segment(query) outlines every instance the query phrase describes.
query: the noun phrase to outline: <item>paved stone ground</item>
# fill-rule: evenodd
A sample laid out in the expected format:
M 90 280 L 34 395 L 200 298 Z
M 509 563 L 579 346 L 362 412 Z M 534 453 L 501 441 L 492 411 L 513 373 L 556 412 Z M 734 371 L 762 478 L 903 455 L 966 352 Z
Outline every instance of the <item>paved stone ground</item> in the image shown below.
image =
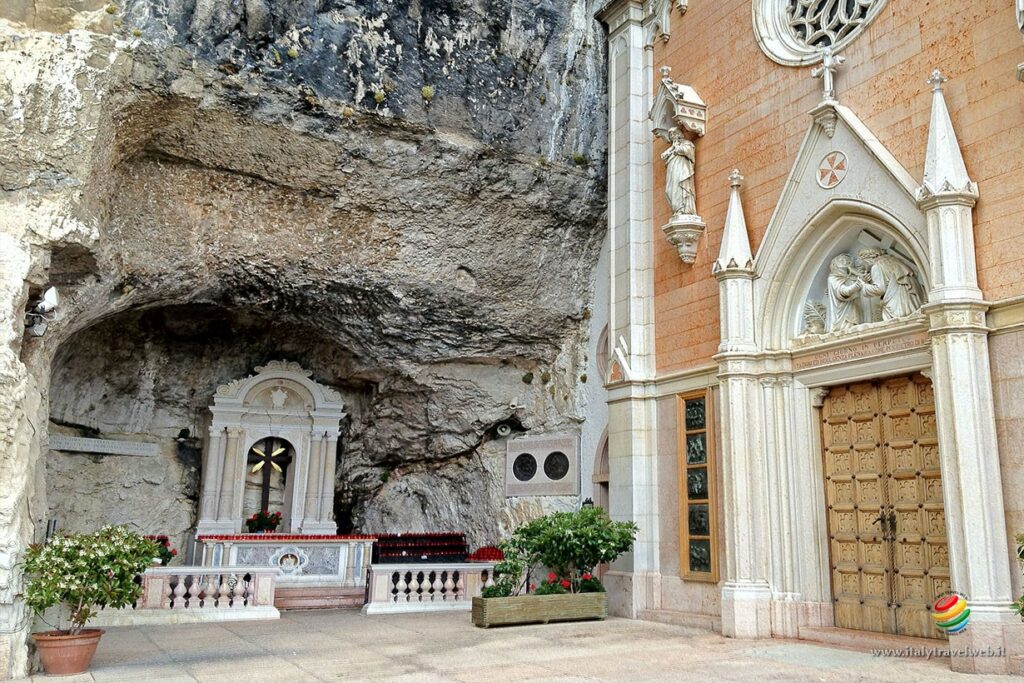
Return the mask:
M 482 629 L 473 628 L 467 613 L 365 616 L 353 611 L 284 612 L 280 621 L 270 621 L 110 628 L 101 642 L 89 675 L 56 679 L 38 675 L 32 681 L 144 681 L 149 682 L 208 681 L 279 682 L 357 680 L 416 682 L 476 681 L 715 681 L 887 681 L 891 682 L 1017 680 L 950 673 L 947 661 L 880 658 L 861 652 L 793 641 L 746 641 L 726 639 L 706 631 L 661 624 L 617 619 L 605 621 Z

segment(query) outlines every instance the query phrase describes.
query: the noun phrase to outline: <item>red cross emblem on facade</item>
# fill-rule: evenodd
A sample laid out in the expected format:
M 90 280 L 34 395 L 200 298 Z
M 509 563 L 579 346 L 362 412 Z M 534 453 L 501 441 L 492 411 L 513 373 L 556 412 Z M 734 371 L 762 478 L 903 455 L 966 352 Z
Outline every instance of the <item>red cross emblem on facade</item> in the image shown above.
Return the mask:
M 829 189 L 833 188 L 839 184 L 844 179 L 847 172 L 847 159 L 845 154 L 837 150 L 826 155 L 819 166 L 817 174 L 817 182 L 822 188 Z

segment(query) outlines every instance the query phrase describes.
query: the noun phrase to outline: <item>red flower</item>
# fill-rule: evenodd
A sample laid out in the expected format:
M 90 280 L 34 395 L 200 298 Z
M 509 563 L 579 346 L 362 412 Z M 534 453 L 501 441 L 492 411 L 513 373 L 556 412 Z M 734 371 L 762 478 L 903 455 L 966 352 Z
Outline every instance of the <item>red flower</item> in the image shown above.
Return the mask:
M 536 584 L 532 583 L 528 586 L 531 591 L 536 589 Z
M 170 553 L 171 553 L 172 556 L 176 556 L 178 553 L 179 552 L 175 549 L 171 549 Z
M 569 589 L 571 585 L 571 582 L 567 579 L 563 579 L 560 583 L 561 584 L 562 588 Z
M 557 580 L 558 576 L 553 572 L 548 574 L 547 579 L 549 582 L 553 582 Z
M 584 580 L 592 580 L 592 575 L 588 572 L 584 572 L 586 573 L 583 573 L 581 578 Z

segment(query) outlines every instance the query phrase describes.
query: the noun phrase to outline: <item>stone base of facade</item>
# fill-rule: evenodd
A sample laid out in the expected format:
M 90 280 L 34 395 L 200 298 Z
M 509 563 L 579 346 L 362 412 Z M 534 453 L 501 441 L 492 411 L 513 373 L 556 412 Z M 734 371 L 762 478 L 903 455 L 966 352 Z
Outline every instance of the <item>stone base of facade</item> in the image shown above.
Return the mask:
M 661 575 L 656 573 L 642 573 L 614 570 L 605 573 L 602 579 L 609 597 L 608 611 L 610 615 L 634 619 L 639 618 L 640 613 L 647 610 L 658 610 L 661 606 L 660 593 Z
M 968 673 L 1024 675 L 1024 623 L 1016 619 L 1012 621 L 975 621 L 973 620 L 963 633 L 950 636 L 949 641 L 951 667 L 953 671 Z
M 748 584 L 726 583 L 722 590 L 722 634 L 727 637 L 742 638 L 769 638 L 772 634 L 772 596 L 769 587 L 763 584 Z

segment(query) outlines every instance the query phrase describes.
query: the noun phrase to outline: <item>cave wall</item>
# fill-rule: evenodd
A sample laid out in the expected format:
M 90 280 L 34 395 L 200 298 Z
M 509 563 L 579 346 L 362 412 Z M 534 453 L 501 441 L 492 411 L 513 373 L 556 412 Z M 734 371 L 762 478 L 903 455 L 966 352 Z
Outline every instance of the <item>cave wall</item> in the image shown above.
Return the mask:
M 27 614 L 20 600 L 19 553 L 42 535 L 49 512 L 66 520 L 112 508 L 93 502 L 137 489 L 168 488 L 176 527 L 185 523 L 191 467 L 170 443 L 184 386 L 200 388 L 229 371 L 238 377 L 266 359 L 241 354 L 177 379 L 174 389 L 122 381 L 104 416 L 91 406 L 128 363 L 140 368 L 175 354 L 154 332 L 153 347 L 110 371 L 120 343 L 147 339 L 144 312 L 184 306 L 217 309 L 298 329 L 331 359 L 313 370 L 325 383 L 375 388 L 359 431 L 353 420 L 347 479 L 338 483 L 345 514 L 364 527 L 384 528 L 420 509 L 423 528 L 460 523 L 476 542 L 502 534 L 514 520 L 576 501 L 505 501 L 496 485 L 502 446 L 489 435 L 496 423 L 514 418 L 529 433 L 583 432 L 594 386 L 580 380 L 592 358 L 595 269 L 604 235 L 606 134 L 603 36 L 593 0 L 320 0 L 316 1 L 15 0 L 0 4 L 0 379 L 0 568 L 0 675 L 25 674 Z M 164 443 L 161 470 L 129 473 L 141 483 L 88 496 L 44 477 L 44 471 L 97 478 L 118 465 L 115 458 L 46 453 L 48 429 L 141 435 Z M 61 314 L 40 338 L 24 333 L 24 311 L 47 286 L 57 284 L 62 294 Z M 106 321 L 120 321 L 130 333 L 97 348 Z M 68 360 L 70 349 L 93 348 L 91 365 Z M 153 393 L 152 408 L 131 410 L 128 397 Z M 521 397 L 521 415 L 509 414 L 512 395 Z M 489 512 L 466 517 L 468 506 Z M 527 385 L 525 375 L 550 379 Z

